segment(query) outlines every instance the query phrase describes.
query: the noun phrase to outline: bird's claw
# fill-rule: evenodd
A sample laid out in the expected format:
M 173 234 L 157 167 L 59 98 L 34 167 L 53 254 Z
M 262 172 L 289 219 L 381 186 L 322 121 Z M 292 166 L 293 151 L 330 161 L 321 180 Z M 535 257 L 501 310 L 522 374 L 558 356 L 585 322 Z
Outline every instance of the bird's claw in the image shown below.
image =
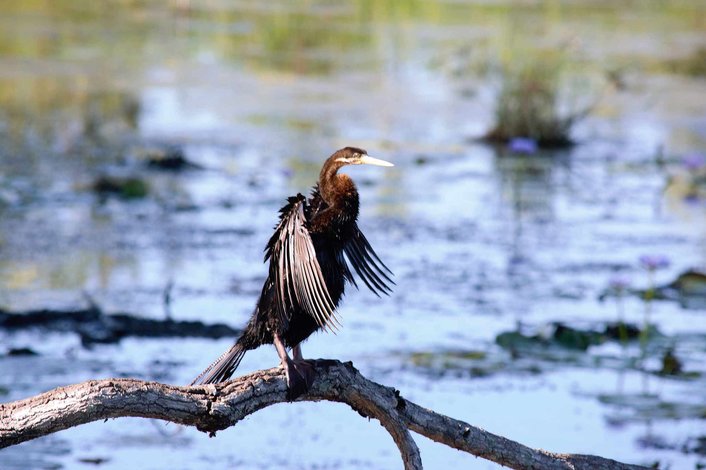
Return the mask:
M 307 392 L 311 387 L 315 378 L 315 370 L 313 365 L 311 362 L 304 360 L 287 360 L 285 367 L 285 371 L 288 389 L 287 392 L 287 399 L 292 401 Z

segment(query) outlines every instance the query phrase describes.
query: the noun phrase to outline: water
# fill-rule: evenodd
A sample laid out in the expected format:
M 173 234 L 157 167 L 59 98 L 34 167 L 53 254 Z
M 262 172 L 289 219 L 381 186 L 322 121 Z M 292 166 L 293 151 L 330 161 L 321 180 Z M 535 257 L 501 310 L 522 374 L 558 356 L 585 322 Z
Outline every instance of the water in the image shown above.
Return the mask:
M 314 184 L 322 160 L 340 146 L 355 145 L 396 164 L 395 169 L 351 168 L 362 195 L 361 225 L 379 255 L 395 273 L 397 286 L 391 298 L 378 299 L 367 291 L 349 292 L 340 311 L 346 328 L 337 336 L 317 334 L 304 345 L 304 355 L 352 360 L 368 378 L 396 387 L 412 401 L 530 445 L 555 451 L 591 453 L 630 462 L 692 468 L 705 457 L 680 450 L 688 440 L 704 435 L 704 371 L 706 328 L 703 309 L 685 309 L 675 302 L 653 302 L 651 319 L 667 337 L 656 349 L 672 346 L 691 378 L 671 378 L 640 372 L 622 357 L 640 357 L 639 345 L 603 344 L 584 352 L 540 351 L 515 358 L 495 344 L 495 336 L 522 323 L 527 332 L 543 332 L 553 320 L 592 326 L 617 319 L 615 299 L 597 300 L 617 271 L 643 289 L 648 276 L 636 261 L 641 254 L 664 253 L 672 260 L 669 268 L 656 272 L 656 284 L 665 284 L 690 267 L 706 269 L 706 206 L 662 190 L 683 155 L 706 148 L 704 78 L 674 72 L 670 59 L 687 57 L 703 43 L 703 7 L 697 2 L 668 2 L 647 6 L 432 2 L 276 2 L 263 5 L 244 2 L 102 3 L 61 1 L 49 3 L 6 0 L 0 20 L 0 301 L 8 310 L 84 305 L 84 290 L 106 310 L 161 317 L 164 286 L 173 281 L 173 317 L 242 325 L 247 319 L 266 273 L 261 254 L 285 198 Z M 276 405 L 211 439 L 195 431 L 130 418 L 80 427 L 0 452 L 2 468 L 56 468 L 84 468 L 81 459 L 105 458 L 101 468 L 192 468 L 207 464 L 263 468 L 399 468 L 398 452 L 382 428 L 337 404 Z M 7 401 L 90 378 L 128 376 L 186 384 L 231 341 L 133 339 L 83 350 L 78 337 L 37 332 L 1 333 L 4 348 L 31 346 L 41 357 L 0 357 L 0 387 Z M 514 156 L 473 141 L 491 126 L 500 67 L 546 46 L 568 50 L 570 82 L 597 103 L 593 114 L 575 128 L 576 148 L 529 157 Z M 139 176 L 150 184 L 147 198 L 100 200 L 89 188 L 99 175 Z M 418 438 L 427 468 L 496 468 L 492 464 Z M 144 155 L 164 146 L 176 146 L 202 168 L 174 174 L 146 169 Z M 248 353 L 241 367 L 244 372 L 277 364 L 273 348 Z M 646 305 L 633 296 L 623 302 L 626 319 L 640 325 Z M 452 366 L 444 358 L 447 351 L 482 351 L 485 356 Z M 414 353 L 440 358 L 434 368 L 414 364 Z M 617 70 L 626 88 L 612 86 L 604 77 Z M 646 363 L 650 370 L 660 369 L 657 352 Z

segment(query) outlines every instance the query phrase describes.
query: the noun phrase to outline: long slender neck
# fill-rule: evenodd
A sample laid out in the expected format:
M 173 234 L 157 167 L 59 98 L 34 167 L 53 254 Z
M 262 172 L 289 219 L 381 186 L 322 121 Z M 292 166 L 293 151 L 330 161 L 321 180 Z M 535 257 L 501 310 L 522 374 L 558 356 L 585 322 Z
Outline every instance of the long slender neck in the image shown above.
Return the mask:
M 319 189 L 321 196 L 328 206 L 334 210 L 343 212 L 346 217 L 355 220 L 358 214 L 358 205 L 359 205 L 357 189 L 351 178 L 344 174 L 338 174 L 338 170 L 344 165 L 334 162 L 334 164 L 327 164 L 322 169 L 319 178 Z
M 343 179 L 350 179 L 343 175 L 338 175 L 338 170 L 343 166 L 340 162 L 330 161 L 325 164 L 321 170 L 318 183 L 320 193 L 325 202 L 330 206 L 336 206 L 336 200 L 344 185 Z

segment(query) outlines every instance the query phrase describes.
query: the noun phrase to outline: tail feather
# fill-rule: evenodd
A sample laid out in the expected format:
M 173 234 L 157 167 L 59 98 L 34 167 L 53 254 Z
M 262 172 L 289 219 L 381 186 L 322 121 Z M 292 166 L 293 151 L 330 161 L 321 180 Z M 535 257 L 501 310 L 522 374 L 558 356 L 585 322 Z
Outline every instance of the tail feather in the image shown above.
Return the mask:
M 241 361 L 246 351 L 241 344 L 236 343 L 215 361 L 198 376 L 192 381 L 190 385 L 201 384 L 213 384 L 225 381 L 229 379 L 237 368 Z

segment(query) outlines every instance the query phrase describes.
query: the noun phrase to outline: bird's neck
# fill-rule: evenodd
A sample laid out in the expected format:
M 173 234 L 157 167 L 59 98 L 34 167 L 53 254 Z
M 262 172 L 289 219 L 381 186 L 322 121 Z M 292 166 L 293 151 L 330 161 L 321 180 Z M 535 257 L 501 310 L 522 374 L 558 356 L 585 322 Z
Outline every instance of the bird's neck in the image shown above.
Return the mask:
M 323 199 L 332 211 L 340 212 L 345 219 L 349 219 L 353 221 L 357 219 L 359 207 L 358 191 L 352 179 L 346 175 L 333 172 L 325 173 L 323 170 L 319 182 L 319 191 Z

